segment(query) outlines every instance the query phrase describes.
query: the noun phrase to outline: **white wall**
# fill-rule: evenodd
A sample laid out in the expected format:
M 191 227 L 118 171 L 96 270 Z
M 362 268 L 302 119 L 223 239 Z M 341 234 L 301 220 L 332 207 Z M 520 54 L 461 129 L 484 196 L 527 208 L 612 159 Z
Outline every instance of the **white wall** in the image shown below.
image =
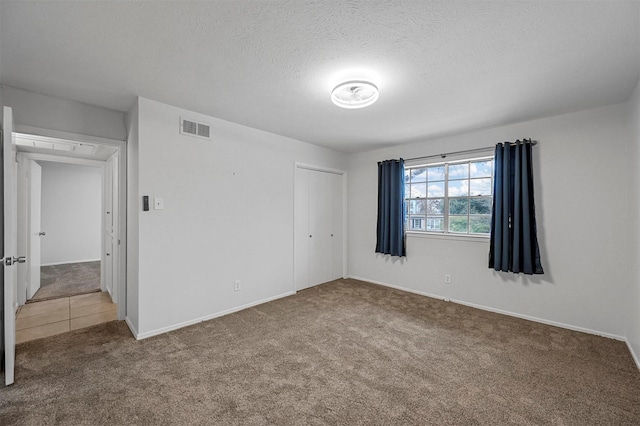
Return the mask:
M 4 86 L 0 90 L 3 103 L 13 108 L 14 118 L 18 131 L 24 130 L 20 126 L 27 126 L 50 130 L 121 140 L 125 140 L 127 134 L 125 126 L 124 113 L 74 101 L 57 98 L 10 87 Z
M 632 260 L 626 250 L 629 237 L 629 214 L 625 210 L 629 175 L 626 166 L 628 133 L 626 105 L 622 104 L 419 143 L 353 155 L 349 167 L 349 275 L 489 309 L 621 338 L 626 334 L 629 265 Z M 377 161 L 401 157 L 408 158 L 487 146 L 529 137 L 539 142 L 534 151 L 535 194 L 539 242 L 545 274 L 534 277 L 495 272 L 487 267 L 488 241 L 477 242 L 448 238 L 408 237 L 406 260 L 375 255 Z M 444 274 L 452 274 L 452 284 L 444 284 Z
M 138 153 L 138 99 L 126 116 L 126 120 L 128 132 L 127 143 L 127 241 L 126 253 L 127 255 L 126 270 L 126 320 L 134 334 L 138 335 L 139 323 L 139 298 L 138 281 L 139 259 L 139 213 L 141 209 L 141 201 L 138 190 L 139 186 L 138 169 L 139 158 Z
M 344 154 L 141 98 L 138 102 L 138 189 L 138 198 L 144 195 L 164 198 L 164 210 L 138 211 L 139 243 L 138 257 L 139 337 L 144 337 L 251 304 L 288 294 L 293 291 L 293 257 L 294 165 L 296 161 L 343 170 L 346 165 Z M 210 141 L 179 135 L 178 130 L 180 116 L 211 123 L 213 137 Z M 242 291 L 234 292 L 234 280 L 242 280 Z M 129 215 L 129 224 L 136 220 L 135 215 Z
M 100 260 L 101 254 L 102 168 L 71 164 L 42 161 L 42 196 L 41 229 L 47 233 L 41 240 L 41 261 L 43 265 L 52 264 L 78 262 L 90 260 Z
M 640 369 L 640 263 L 637 259 L 640 259 L 640 166 L 640 120 L 640 83 L 635 89 L 629 102 L 629 121 L 631 132 L 630 149 L 626 164 L 630 173 L 628 197 L 629 203 L 627 210 L 629 214 L 629 252 L 630 258 L 629 269 L 630 273 L 629 290 L 627 295 L 628 305 L 627 330 L 626 334 L 629 346 Z

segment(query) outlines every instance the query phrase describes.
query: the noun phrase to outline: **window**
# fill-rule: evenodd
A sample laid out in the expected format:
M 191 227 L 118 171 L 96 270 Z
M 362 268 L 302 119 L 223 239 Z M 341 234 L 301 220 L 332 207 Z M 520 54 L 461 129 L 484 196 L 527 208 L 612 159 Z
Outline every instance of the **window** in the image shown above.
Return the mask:
M 406 166 L 405 171 L 405 226 L 407 231 L 432 232 L 451 234 L 490 235 L 490 230 L 493 188 L 493 175 L 494 169 L 493 156 L 475 159 L 416 166 Z

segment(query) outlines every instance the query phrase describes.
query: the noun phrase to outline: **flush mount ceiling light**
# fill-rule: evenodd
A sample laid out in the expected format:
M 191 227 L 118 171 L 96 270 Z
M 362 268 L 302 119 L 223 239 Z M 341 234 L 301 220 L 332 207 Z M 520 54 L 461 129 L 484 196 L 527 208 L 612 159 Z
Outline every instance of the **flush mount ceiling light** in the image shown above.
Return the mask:
M 334 88 L 331 94 L 331 99 L 334 104 L 343 108 L 353 109 L 366 107 L 374 103 L 378 99 L 379 95 L 377 86 L 370 82 L 364 81 L 349 81 L 340 84 Z

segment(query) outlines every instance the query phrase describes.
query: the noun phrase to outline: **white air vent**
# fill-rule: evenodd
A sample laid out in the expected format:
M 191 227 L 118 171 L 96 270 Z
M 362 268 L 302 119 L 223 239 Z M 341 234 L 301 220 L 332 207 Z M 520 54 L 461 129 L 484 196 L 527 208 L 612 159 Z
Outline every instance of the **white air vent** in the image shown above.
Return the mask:
M 206 139 L 211 139 L 210 125 L 202 123 L 197 122 L 192 120 L 185 119 L 181 117 L 180 122 L 180 134 L 201 138 Z

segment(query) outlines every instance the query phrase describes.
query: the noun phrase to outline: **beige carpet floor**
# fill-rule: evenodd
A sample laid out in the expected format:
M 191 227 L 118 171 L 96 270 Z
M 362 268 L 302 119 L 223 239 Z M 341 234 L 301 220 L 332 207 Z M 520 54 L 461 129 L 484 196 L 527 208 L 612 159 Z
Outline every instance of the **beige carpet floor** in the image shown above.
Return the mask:
M 134 341 L 123 322 L 114 322 L 17 346 L 16 384 L 0 390 L 0 423 L 8 425 L 122 425 L 266 425 L 479 425 L 640 425 L 640 374 L 624 343 L 487 312 L 352 280 L 341 280 L 300 292 L 296 295 L 142 341 Z
M 28 302 L 34 302 L 78 295 L 100 291 L 100 272 L 101 261 L 95 261 L 93 262 L 86 262 L 44 266 L 41 267 L 41 287 Z

